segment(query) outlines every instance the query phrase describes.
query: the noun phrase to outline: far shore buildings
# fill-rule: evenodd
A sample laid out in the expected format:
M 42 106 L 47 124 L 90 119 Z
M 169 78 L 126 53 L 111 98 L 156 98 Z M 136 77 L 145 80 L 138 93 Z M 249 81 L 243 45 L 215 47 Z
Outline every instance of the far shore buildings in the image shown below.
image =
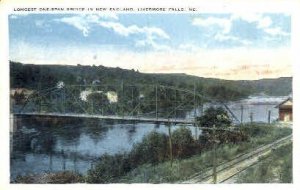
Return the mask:
M 279 121 L 286 122 L 292 122 L 293 120 L 293 101 L 292 97 L 289 97 L 289 98 L 285 100 L 275 107 L 277 107 L 279 111 Z

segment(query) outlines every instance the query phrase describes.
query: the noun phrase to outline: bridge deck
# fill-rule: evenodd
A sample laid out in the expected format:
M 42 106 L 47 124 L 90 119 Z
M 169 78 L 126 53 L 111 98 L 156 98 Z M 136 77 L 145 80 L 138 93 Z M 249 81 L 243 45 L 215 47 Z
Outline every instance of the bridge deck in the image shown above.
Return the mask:
M 59 117 L 65 117 L 84 118 L 90 118 L 103 119 L 112 120 L 127 121 L 131 121 L 150 122 L 171 123 L 180 124 L 193 124 L 196 122 L 192 119 L 182 119 L 168 118 L 170 119 L 162 118 L 152 118 L 142 117 L 124 116 L 104 115 L 89 114 L 63 113 L 43 113 L 33 112 L 31 113 L 14 113 L 14 115 L 19 116 L 40 116 Z

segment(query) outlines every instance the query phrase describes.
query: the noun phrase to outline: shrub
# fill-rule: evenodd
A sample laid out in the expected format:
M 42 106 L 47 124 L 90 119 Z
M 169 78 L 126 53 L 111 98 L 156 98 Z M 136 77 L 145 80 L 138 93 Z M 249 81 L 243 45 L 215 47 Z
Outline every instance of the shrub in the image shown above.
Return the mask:
M 49 183 L 58 184 L 75 183 L 80 183 L 84 182 L 84 178 L 79 174 L 69 171 L 65 171 L 63 172 L 56 173 L 54 174 L 50 174 L 49 177 Z
M 193 139 L 191 131 L 187 128 L 183 127 L 174 131 L 172 134 L 173 153 L 174 157 L 183 158 L 193 155 L 196 151 L 196 145 Z
M 84 181 L 84 177 L 81 175 L 80 174 L 69 171 L 63 171 L 65 172 L 61 172 L 46 174 L 48 173 L 31 175 L 22 176 L 18 176 L 13 183 L 17 183 L 36 184 L 44 184 L 48 183 L 55 184 L 77 183 L 83 183 Z
M 142 142 L 135 144 L 131 152 L 127 154 L 128 153 L 113 155 L 104 155 L 100 157 L 95 167 L 89 170 L 87 176 L 87 183 L 110 183 L 117 182 L 118 178 L 123 175 L 140 165 L 147 163 L 156 164 L 163 161 L 167 160 L 168 150 L 168 140 L 167 135 L 155 132 L 153 132 L 143 138 Z
M 90 169 L 87 174 L 87 182 L 90 183 L 109 183 L 113 182 L 119 177 L 123 175 L 131 170 L 131 164 L 129 163 L 128 156 L 127 154 L 119 154 L 115 155 L 104 155 L 100 157 L 95 167 L 95 168 Z
M 205 114 L 200 117 L 197 117 L 196 120 L 197 120 L 197 124 L 202 127 L 206 127 L 211 128 L 215 125 L 215 127 L 220 128 L 228 127 L 232 125 L 232 121 L 229 116 L 227 112 L 221 107 L 216 108 L 212 107 L 211 107 L 207 109 L 206 109 L 204 113 Z M 210 132 L 210 130 L 204 130 L 204 132 Z
M 17 176 L 16 179 L 11 183 L 16 183 L 29 184 L 34 183 L 34 176 L 32 175 L 27 175 L 25 176 Z
M 144 137 L 141 143 L 135 144 L 130 154 L 130 156 L 131 162 L 137 164 L 137 165 L 146 163 L 157 164 L 157 163 L 165 160 L 168 156 L 168 139 L 167 135 L 156 132 L 151 132 L 150 134 Z

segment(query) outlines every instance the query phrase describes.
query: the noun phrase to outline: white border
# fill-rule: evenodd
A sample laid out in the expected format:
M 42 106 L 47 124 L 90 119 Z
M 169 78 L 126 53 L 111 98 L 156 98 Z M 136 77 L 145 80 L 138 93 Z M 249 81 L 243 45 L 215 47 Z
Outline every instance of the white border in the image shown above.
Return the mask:
M 300 119 L 297 117 L 300 113 L 298 109 L 300 92 L 299 91 L 300 78 L 299 73 L 300 31 L 299 24 L 300 22 L 298 10 L 300 3 L 296 0 L 286 1 L 288 0 L 246 0 L 243 1 L 231 0 L 191 0 L 187 1 L 177 0 L 149 1 L 143 0 L 119 0 L 111 1 L 95 0 L 91 1 L 83 0 L 82 1 L 76 0 L 50 0 L 46 1 L 30 0 L 1 0 L 0 3 L 0 52 L 0 78 L 1 76 L 0 96 L 1 110 L 0 115 L 1 119 L 0 134 L 1 143 L 0 150 L 0 189 L 46 189 L 67 189 L 71 188 L 80 189 L 84 188 L 93 189 L 126 189 L 130 188 L 139 189 L 162 189 L 169 188 L 181 190 L 184 188 L 196 189 L 201 188 L 213 190 L 214 189 L 241 189 L 272 188 L 273 190 L 292 189 L 296 189 L 299 184 L 300 168 L 299 157 L 300 153 L 299 149 L 300 145 L 299 138 L 299 131 L 298 127 L 300 123 Z M 244 12 L 286 12 L 292 14 L 292 47 L 293 69 L 293 77 L 294 119 L 293 135 L 294 134 L 294 160 L 293 164 L 294 172 L 294 180 L 293 184 L 253 184 L 227 185 L 223 184 L 213 185 L 169 185 L 163 184 L 157 185 L 145 184 L 123 185 L 125 184 L 97 185 L 74 184 L 68 185 L 23 185 L 9 184 L 9 106 L 9 87 L 8 42 L 8 16 L 12 11 L 14 7 L 71 7 L 100 7 L 98 6 L 112 7 L 193 7 L 197 8 L 198 12 L 207 13 L 225 13 L 241 11 Z

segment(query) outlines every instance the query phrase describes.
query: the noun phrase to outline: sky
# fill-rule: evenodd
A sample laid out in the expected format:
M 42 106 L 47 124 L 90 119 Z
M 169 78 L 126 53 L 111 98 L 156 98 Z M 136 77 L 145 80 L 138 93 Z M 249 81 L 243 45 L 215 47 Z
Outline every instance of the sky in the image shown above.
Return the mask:
M 128 13 L 124 14 L 103 13 L 99 14 L 9 14 L 9 60 L 34 64 L 99 65 L 129 69 L 133 69 L 149 73 L 184 73 L 204 77 L 234 80 L 252 80 L 264 78 L 272 78 L 292 76 L 291 46 L 291 16 L 282 13 L 274 14 L 263 13 L 201 14 L 188 14 Z

